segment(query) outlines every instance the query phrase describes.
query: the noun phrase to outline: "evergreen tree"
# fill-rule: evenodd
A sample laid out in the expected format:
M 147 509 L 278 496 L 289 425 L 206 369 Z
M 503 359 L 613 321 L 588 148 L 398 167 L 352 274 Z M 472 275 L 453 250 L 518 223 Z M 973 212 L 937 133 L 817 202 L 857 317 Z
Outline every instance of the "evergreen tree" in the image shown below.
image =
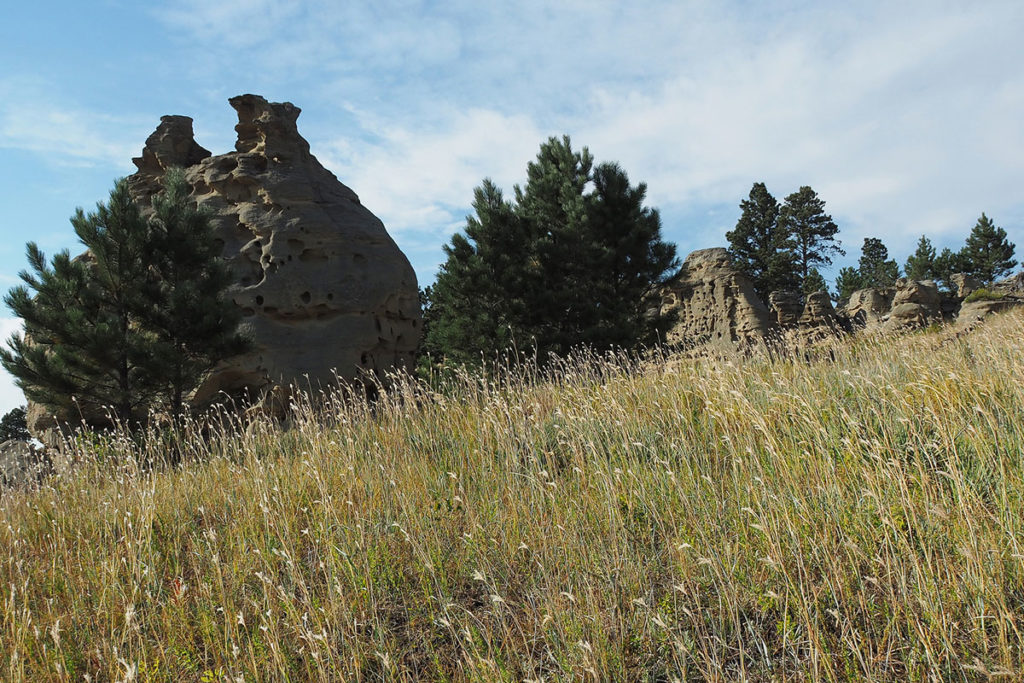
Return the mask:
M 30 439 L 31 435 L 27 427 L 26 409 L 24 405 L 13 409 L 6 413 L 0 420 L 0 443 L 10 440 L 26 441 Z
M 230 280 L 225 267 L 217 258 L 217 250 L 207 217 L 190 205 L 181 174 L 169 173 L 167 189 L 155 198 L 152 220 L 146 221 L 131 197 L 125 180 L 117 181 L 107 204 L 100 203 L 88 216 L 80 208 L 72 219 L 76 235 L 88 251 L 73 260 L 66 250 L 54 256 L 50 265 L 35 243 L 28 243 L 28 258 L 34 273 L 22 272 L 25 285 L 13 288 L 4 300 L 24 322 L 25 335 L 14 335 L 0 352 L 0 360 L 29 398 L 60 415 L 81 415 L 93 421 L 105 414 L 126 425 L 138 424 L 153 407 L 168 410 L 174 417 L 181 414 L 184 395 L 197 385 L 205 371 L 224 356 L 245 346 L 234 333 L 238 315 L 222 295 Z
M 970 274 L 971 270 L 971 265 L 967 260 L 962 250 L 955 252 L 946 246 L 935 259 L 933 271 L 935 277 L 941 281 L 948 287 L 951 282 L 952 275 L 959 273 L 965 273 Z
M 812 268 L 807 277 L 804 281 L 802 293 L 806 295 L 821 291 L 827 291 L 827 284 L 824 278 L 816 268 Z
M 899 268 L 895 260 L 888 260 L 888 250 L 880 239 L 874 238 L 865 238 L 862 248 L 862 253 L 859 260 L 858 269 L 861 281 L 861 288 L 869 287 L 876 288 L 891 287 L 900 276 Z
M 740 203 L 741 215 L 734 229 L 726 233 L 730 255 L 735 265 L 753 281 L 755 289 L 761 298 L 765 299 L 770 292 L 780 289 L 796 289 L 792 250 L 789 249 L 788 236 L 780 227 L 778 221 L 780 209 L 778 202 L 768 191 L 764 183 L 754 183 L 748 198 Z
M 219 258 L 221 247 L 212 228 L 209 215 L 189 200 L 189 188 L 181 169 L 170 169 L 164 177 L 164 191 L 153 198 L 150 225 L 152 277 L 148 282 L 153 303 L 148 310 L 140 311 L 140 324 L 155 334 L 153 360 L 160 365 L 152 370 L 163 380 L 166 405 L 175 420 L 183 414 L 185 396 L 196 388 L 206 373 L 223 358 L 238 354 L 249 348 L 249 343 L 236 332 L 242 313 L 224 294 L 233 281 L 227 263 Z
M 785 235 L 792 251 L 798 285 L 801 290 L 813 267 L 831 265 L 833 254 L 844 254 L 835 236 L 838 232 L 838 227 L 824 210 L 824 202 L 810 186 L 804 186 L 786 198 L 779 215 L 779 228 Z
M 1007 233 L 1001 228 L 997 227 L 983 212 L 967 239 L 965 248 L 961 252 L 971 274 L 985 282 L 990 282 L 1009 272 L 1017 263 L 1013 258 L 1015 245 L 1007 240 Z
M 673 245 L 661 242 L 659 213 L 643 206 L 646 186 L 631 186 L 625 171 L 613 164 L 594 165 L 588 150 L 573 151 L 569 138 L 552 138 L 542 145 L 536 160 L 528 165 L 526 186 L 515 188 L 515 202 L 505 201 L 500 190 L 488 179 L 475 191 L 474 216 L 469 216 L 464 234 L 456 234 L 445 248 L 447 257 L 431 290 L 430 326 L 423 346 L 428 352 L 459 362 L 470 362 L 515 345 L 521 350 L 533 349 L 542 360 L 548 353 L 563 354 L 580 343 L 602 349 L 616 346 L 631 347 L 658 339 L 671 321 L 657 310 L 656 292 L 678 264 Z
M 464 233 L 455 233 L 450 244 L 443 247 L 447 257 L 430 289 L 429 325 L 424 331 L 423 347 L 426 352 L 438 358 L 445 357 L 460 364 L 479 361 L 481 352 L 487 354 L 512 346 L 514 341 L 527 345 L 534 334 L 530 324 L 529 301 L 538 287 L 540 276 L 534 241 L 517 215 L 512 204 L 505 200 L 500 189 L 488 178 L 474 192 L 474 214 L 468 217 Z
M 904 269 L 907 278 L 911 280 L 931 280 L 937 278 L 936 265 L 936 251 L 930 240 L 923 234 L 919 239 L 916 251 L 907 259 Z
M 153 373 L 154 335 L 136 325 L 137 312 L 152 307 L 145 284 L 150 277 L 149 265 L 152 254 L 148 226 L 131 197 L 125 180 L 119 181 L 112 190 L 107 204 L 99 203 L 95 212 L 86 214 L 79 208 L 71 221 L 77 236 L 89 251 L 73 260 L 67 249 L 55 255 L 50 264 L 34 242 L 27 243 L 28 262 L 35 273 L 23 271 L 20 275 L 25 284 L 11 289 L 4 301 L 24 323 L 24 335 L 15 334 L 0 352 L 0 361 L 29 399 L 66 415 L 87 415 L 94 419 L 108 413 L 113 419 L 130 424 L 143 415 L 159 390 L 159 378 Z
M 864 288 L 863 280 L 859 271 L 852 267 L 847 266 L 840 269 L 836 282 L 836 294 L 833 299 L 838 302 L 846 302 L 855 291 Z

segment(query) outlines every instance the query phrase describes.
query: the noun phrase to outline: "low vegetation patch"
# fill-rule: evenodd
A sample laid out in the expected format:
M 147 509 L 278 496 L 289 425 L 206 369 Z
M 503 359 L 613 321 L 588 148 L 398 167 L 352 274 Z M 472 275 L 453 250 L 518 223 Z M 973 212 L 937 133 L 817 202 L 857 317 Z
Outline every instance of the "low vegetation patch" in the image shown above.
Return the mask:
M 0 507 L 0 678 L 7 680 L 660 680 L 979 680 L 1024 676 L 1024 348 L 1019 344 L 1024 315 L 1009 314 L 946 344 L 935 334 L 867 340 L 835 348 L 830 361 L 575 359 L 543 376 L 512 371 L 446 380 L 436 392 L 401 381 L 372 405 L 319 396 L 296 407 L 287 431 L 266 419 L 189 437 L 185 464 L 168 470 L 144 466 L 161 452 L 158 438 L 90 437 L 77 445 L 78 469 L 33 491 L 5 491 Z
M 995 301 L 1003 299 L 1005 297 L 997 292 L 991 291 L 985 288 L 980 288 L 970 293 L 964 300 L 964 303 L 969 303 L 977 301 Z

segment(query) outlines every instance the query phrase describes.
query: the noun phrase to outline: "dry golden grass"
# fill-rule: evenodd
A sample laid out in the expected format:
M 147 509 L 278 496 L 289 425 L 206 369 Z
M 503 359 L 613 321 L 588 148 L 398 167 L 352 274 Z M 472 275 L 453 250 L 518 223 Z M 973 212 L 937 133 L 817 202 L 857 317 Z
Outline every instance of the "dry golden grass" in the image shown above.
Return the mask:
M 152 470 L 139 465 L 160 449 L 156 441 L 136 446 L 124 437 L 82 441 L 76 473 L 29 492 L 6 492 L 0 506 L 0 678 L 11 681 L 532 680 L 979 680 L 1024 678 L 1024 316 L 1006 314 L 966 337 L 942 344 L 942 332 L 860 340 L 836 347 L 833 361 L 789 360 L 637 362 L 581 358 L 543 381 L 508 374 L 488 380 L 461 376 L 433 394 L 402 383 L 372 406 L 317 396 L 322 412 L 299 406 L 287 432 L 267 421 L 188 440 L 185 466 Z

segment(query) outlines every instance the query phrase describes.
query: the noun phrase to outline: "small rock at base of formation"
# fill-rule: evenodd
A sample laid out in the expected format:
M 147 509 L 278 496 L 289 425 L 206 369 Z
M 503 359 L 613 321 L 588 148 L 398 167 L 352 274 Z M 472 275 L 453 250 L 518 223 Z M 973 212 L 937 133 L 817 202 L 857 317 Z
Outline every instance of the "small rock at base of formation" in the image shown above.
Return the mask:
M 39 481 L 51 471 L 51 463 L 46 451 L 37 447 L 29 441 L 15 440 L 9 440 L 0 444 L 0 488 L 25 486 Z

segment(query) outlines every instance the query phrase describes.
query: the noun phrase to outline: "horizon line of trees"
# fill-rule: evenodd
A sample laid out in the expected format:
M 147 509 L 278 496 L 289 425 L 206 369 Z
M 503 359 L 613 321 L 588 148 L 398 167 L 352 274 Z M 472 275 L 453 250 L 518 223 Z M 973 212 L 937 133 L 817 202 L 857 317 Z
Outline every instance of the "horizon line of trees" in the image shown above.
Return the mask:
M 755 182 L 747 199 L 740 201 L 741 215 L 734 229 L 726 234 L 729 252 L 735 265 L 752 280 L 757 294 L 766 302 L 770 293 L 777 290 L 795 291 L 803 295 L 829 289 L 817 267 L 832 265 L 831 255 L 845 255 L 837 238 L 838 228 L 824 209 L 824 203 L 810 187 L 805 186 L 785 198 L 781 206 L 762 182 Z M 902 277 L 915 280 L 936 280 L 949 289 L 953 273 L 962 273 L 988 283 L 1009 272 L 1017 263 L 1013 258 L 1015 245 L 1008 241 L 1006 232 L 983 213 L 958 251 L 946 247 L 939 254 L 926 236 L 919 238 L 917 249 L 907 260 L 902 270 L 896 260 L 889 258 L 888 250 L 880 238 L 865 237 L 857 265 L 840 268 L 831 296 L 837 302 L 847 301 L 854 291 L 872 287 L 891 287 Z
M 633 183 L 617 163 L 596 163 L 588 148 L 573 149 L 569 136 L 547 139 L 527 168 L 527 181 L 508 197 L 488 178 L 474 190 L 473 214 L 444 247 L 446 258 L 434 283 L 421 292 L 424 316 L 421 356 L 471 365 L 511 350 L 542 363 L 582 345 L 596 351 L 634 349 L 660 343 L 675 322 L 675 312 L 661 308 L 662 291 L 681 268 L 675 245 L 663 239 L 659 210 L 646 206 L 646 183 Z M 110 410 L 112 421 L 128 424 L 157 409 L 177 419 L 187 411 L 187 396 L 218 361 L 246 350 L 250 343 L 236 332 L 241 312 L 224 295 L 233 281 L 212 230 L 210 216 L 195 206 L 181 169 L 172 169 L 149 207 L 137 205 L 124 179 L 117 181 L 108 201 L 88 215 L 79 208 L 71 221 L 86 253 L 74 258 L 65 249 L 49 261 L 32 241 L 26 247 L 32 272 L 22 271 L 23 285 L 12 288 L 3 300 L 26 325 L 0 352 L 0 361 L 31 401 L 45 405 L 56 414 L 85 415 Z M 820 271 L 844 253 L 836 225 L 816 191 L 805 184 L 778 203 L 763 182 L 755 182 L 727 239 L 731 257 L 764 300 L 775 289 L 808 294 L 829 289 Z M 843 300 L 858 288 L 891 286 L 902 275 L 915 279 L 936 279 L 948 285 L 952 273 L 963 272 L 989 282 L 1013 268 L 1015 244 L 983 213 L 961 249 L 937 251 L 925 235 L 901 269 L 880 238 L 865 238 L 858 264 L 840 269 L 833 298 Z

